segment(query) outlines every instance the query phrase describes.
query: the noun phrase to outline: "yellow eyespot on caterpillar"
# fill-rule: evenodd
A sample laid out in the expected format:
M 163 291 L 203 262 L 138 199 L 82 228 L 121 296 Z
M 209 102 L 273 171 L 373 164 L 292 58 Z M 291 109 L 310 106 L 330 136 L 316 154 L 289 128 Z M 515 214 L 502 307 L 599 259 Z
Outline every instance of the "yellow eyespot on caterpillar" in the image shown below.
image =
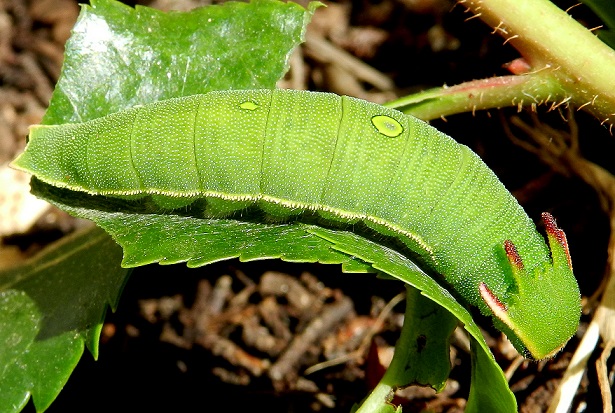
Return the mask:
M 256 109 L 260 106 L 254 102 L 250 101 L 245 101 L 247 102 L 244 102 L 239 105 L 241 109 L 251 110 L 255 110 Z
M 372 122 L 378 131 L 384 135 L 390 137 L 397 137 L 403 133 L 403 126 L 395 119 L 389 116 L 385 115 L 380 115 L 372 117 Z
M 80 192 L 124 199 L 138 207 L 139 198 L 148 197 L 163 210 L 190 208 L 196 216 L 221 218 L 247 208 L 258 208 L 265 218 L 283 222 L 317 216 L 320 226 L 369 230 L 379 239 L 391 240 L 391 247 L 411 256 L 430 274 L 439 274 L 454 295 L 492 317 L 495 325 L 503 331 L 519 351 L 535 360 L 550 356 L 560 349 L 575 332 L 580 318 L 580 297 L 565 236 L 550 214 L 542 214 L 549 245 L 511 194 L 475 153 L 422 121 L 388 108 L 358 99 L 326 93 L 280 90 L 218 91 L 161 101 L 78 124 L 31 127 L 27 149 L 12 163 L 13 167 L 30 173 L 47 184 Z

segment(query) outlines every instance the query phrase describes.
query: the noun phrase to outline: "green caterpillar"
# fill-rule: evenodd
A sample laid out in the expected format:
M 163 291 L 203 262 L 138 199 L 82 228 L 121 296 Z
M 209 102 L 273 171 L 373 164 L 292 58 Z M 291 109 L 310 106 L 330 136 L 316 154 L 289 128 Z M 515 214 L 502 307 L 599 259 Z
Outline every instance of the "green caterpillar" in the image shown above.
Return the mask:
M 430 274 L 438 274 L 453 292 L 491 317 L 523 355 L 536 359 L 548 358 L 560 350 L 577 329 L 580 313 L 580 294 L 573 272 L 565 236 L 548 213 L 543 214 L 549 247 L 518 203 L 476 154 L 425 123 L 396 111 L 357 99 L 324 93 L 280 90 L 254 90 L 217 92 L 166 100 L 120 112 L 80 124 L 32 127 L 26 150 L 12 164 L 51 185 L 85 193 L 132 199 L 149 196 L 163 209 L 185 208 L 199 199 L 202 217 L 223 217 L 253 207 L 278 220 L 302 219 L 305 215 L 317 215 L 322 225 L 359 224 L 385 237 L 396 239 Z

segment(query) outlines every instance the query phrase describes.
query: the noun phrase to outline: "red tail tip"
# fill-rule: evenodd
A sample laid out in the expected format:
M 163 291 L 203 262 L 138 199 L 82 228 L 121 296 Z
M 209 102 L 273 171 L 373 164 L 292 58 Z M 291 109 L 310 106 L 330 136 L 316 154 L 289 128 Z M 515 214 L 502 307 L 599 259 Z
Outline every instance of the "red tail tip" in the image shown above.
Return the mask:
M 563 248 L 568 262 L 569 267 L 572 268 L 572 264 L 568 245 L 566 236 L 563 230 L 558 227 L 554 218 L 551 214 L 547 212 L 542 212 L 542 218 L 547 234 L 555 239 L 559 245 Z
M 483 281 L 479 285 L 479 291 L 481 296 L 487 305 L 498 317 L 502 314 L 507 312 L 507 308 L 505 304 L 501 302 L 498 298 L 487 286 Z
M 504 248 L 509 261 L 513 266 L 520 270 L 523 270 L 524 266 L 521 258 L 518 252 L 516 247 L 513 242 L 509 240 L 504 240 Z

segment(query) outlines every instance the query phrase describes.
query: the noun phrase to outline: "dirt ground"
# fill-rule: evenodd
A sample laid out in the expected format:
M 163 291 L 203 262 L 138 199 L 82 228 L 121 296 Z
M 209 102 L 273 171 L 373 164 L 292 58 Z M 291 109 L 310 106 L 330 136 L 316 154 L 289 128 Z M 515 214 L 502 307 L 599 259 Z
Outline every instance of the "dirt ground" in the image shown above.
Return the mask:
M 48 412 L 105 411 L 189 411 L 223 407 L 231 411 L 258 406 L 272 412 L 349 411 L 380 378 L 399 332 L 403 311 L 403 288 L 399 283 L 378 280 L 372 275 L 342 274 L 337 266 L 287 264 L 276 260 L 248 264 L 232 261 L 199 268 L 149 266 L 135 270 L 124 292 L 117 312 L 109 315 L 104 326 L 99 362 L 86 353 L 67 385 Z M 519 56 L 478 19 L 468 20 L 463 8 L 448 0 L 359 0 L 334 3 L 316 13 L 306 43 L 294 57 L 285 87 L 330 91 L 381 102 L 426 88 L 507 73 L 503 65 Z M 478 152 L 535 220 L 543 210 L 551 212 L 566 230 L 586 308 L 579 332 L 554 360 L 537 363 L 521 360 L 503 336 L 482 319 L 489 345 L 509 378 L 522 412 L 544 412 L 587 326 L 602 291 L 610 236 L 607 195 L 567 167 L 549 165 L 541 154 L 528 152 L 506 133 L 509 127 L 518 138 L 528 138 L 514 122 L 570 133 L 571 124 L 564 119 L 568 112 L 539 110 L 537 115 L 512 108 L 452 116 L 432 124 Z M 6 165 L 24 146 L 28 125 L 40 122 L 61 69 L 63 48 L 79 10 L 74 0 L 0 0 L 0 261 L 13 261 L 32 254 L 53 240 L 86 224 L 27 197 L 28 179 L 10 171 Z M 397 394 L 406 411 L 462 412 L 469 389 L 470 358 L 466 337 L 456 334 L 451 353 L 453 369 L 446 390 L 437 396 L 431 389 L 412 387 Z M 614 138 L 597 121 L 583 113 L 574 113 L 583 157 L 613 173 Z M 572 411 L 602 412 L 595 363 L 600 354 L 600 347 L 592 354 Z M 146 3 L 159 8 L 186 8 L 206 2 L 160 0 Z M 588 11 L 578 6 L 575 16 L 592 28 L 599 24 Z M 562 9 L 575 3 L 560 1 Z M 34 411 L 31 402 L 25 411 Z

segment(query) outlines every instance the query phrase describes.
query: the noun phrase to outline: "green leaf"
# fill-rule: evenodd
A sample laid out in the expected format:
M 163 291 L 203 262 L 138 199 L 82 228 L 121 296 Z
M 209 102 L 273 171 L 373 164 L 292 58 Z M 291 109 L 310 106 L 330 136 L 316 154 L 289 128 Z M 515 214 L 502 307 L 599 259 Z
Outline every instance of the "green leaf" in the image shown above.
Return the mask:
M 501 369 L 494 361 L 493 356 L 484 343 L 483 339 L 478 340 L 473 334 L 470 338 L 472 363 L 472 378 L 469 397 L 466 406 L 465 413 L 477 412 L 517 412 L 516 402 L 512 393 L 508 387 L 506 379 Z
M 369 264 L 375 269 L 400 280 L 412 286 L 418 290 L 426 297 L 437 303 L 455 316 L 469 333 L 474 343 L 473 350 L 473 363 L 471 389 L 466 408 L 466 413 L 475 413 L 488 411 L 507 412 L 517 412 L 516 399 L 510 390 L 506 379 L 502 371 L 496 362 L 479 328 L 474 321 L 469 311 L 462 305 L 445 289 L 430 276 L 426 274 L 408 258 L 385 246 L 371 242 L 353 233 L 338 231 L 315 227 L 310 227 L 309 232 L 327 239 L 335 244 L 334 248 L 352 255 Z M 491 409 L 492 406 L 497 406 L 497 409 Z
M 410 384 L 415 384 L 432 387 L 438 392 L 443 390 L 450 372 L 450 337 L 457 325 L 458 321 L 456 317 L 444 307 L 422 295 L 420 291 L 414 288 L 407 289 L 405 317 L 411 318 L 409 344 L 404 349 L 400 349 L 407 359 L 403 374 L 400 375 L 401 386 L 406 386 Z M 416 277 L 423 277 L 419 272 L 413 272 Z M 412 285 L 409 281 L 405 283 Z
M 64 66 L 44 119 L 43 124 L 58 124 L 83 122 L 134 106 L 169 98 L 203 93 L 214 90 L 272 88 L 288 69 L 288 60 L 292 51 L 303 39 L 306 25 L 318 3 L 312 3 L 307 11 L 297 4 L 265 0 L 257 0 L 250 3 L 233 2 L 201 8 L 188 12 L 164 12 L 146 7 L 131 8 L 116 1 L 106 0 L 91 0 L 91 6 L 84 5 L 71 37 L 66 45 Z
M 396 345 L 394 354 L 390 364 L 381 380 L 355 413 L 390 412 L 395 410 L 391 404 L 395 390 L 414 384 L 429 386 L 440 392 L 444 387 L 451 368 L 450 361 L 450 349 L 449 340 L 457 324 L 456 318 L 444 308 L 422 295 L 419 290 L 407 283 L 406 288 L 406 308 L 402 330 Z M 419 271 L 413 272 L 419 278 L 424 275 Z M 401 406 L 397 406 L 396 411 L 401 411 Z
M 0 272 L 0 341 L 3 345 L 0 354 L 0 412 L 15 412 L 21 410 L 31 394 L 38 411 L 46 409 L 57 396 L 83 353 L 85 343 L 96 358 L 98 351 L 98 342 L 107 305 L 116 306 L 119 295 L 129 272 L 118 265 L 122 253 L 121 248 L 102 230 L 95 228 L 62 239 L 46 249 L 44 253 L 16 267 Z

